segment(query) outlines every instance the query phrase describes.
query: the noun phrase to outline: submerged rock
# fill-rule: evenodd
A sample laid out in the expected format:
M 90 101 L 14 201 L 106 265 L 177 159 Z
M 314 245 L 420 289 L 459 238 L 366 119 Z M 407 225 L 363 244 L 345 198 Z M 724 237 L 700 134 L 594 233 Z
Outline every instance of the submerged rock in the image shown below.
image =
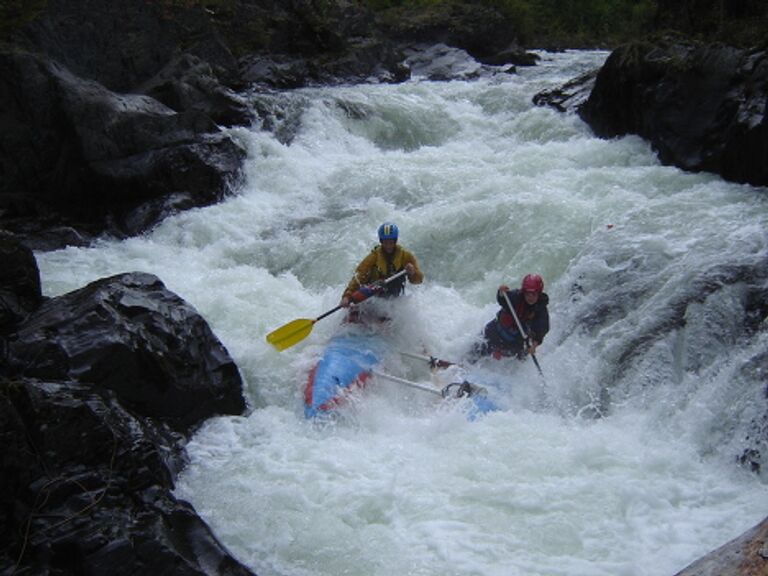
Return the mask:
M 594 87 L 595 80 L 599 70 L 591 70 L 571 80 L 562 86 L 540 92 L 533 96 L 533 103 L 539 106 L 549 106 L 554 108 L 561 112 L 565 112 L 578 111 L 583 105 L 589 97 Z

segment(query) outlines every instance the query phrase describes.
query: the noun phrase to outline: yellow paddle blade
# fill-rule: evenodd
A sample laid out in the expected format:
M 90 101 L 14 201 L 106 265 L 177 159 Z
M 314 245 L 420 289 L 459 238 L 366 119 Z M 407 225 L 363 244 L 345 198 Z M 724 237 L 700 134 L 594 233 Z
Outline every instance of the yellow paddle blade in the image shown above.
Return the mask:
M 305 338 L 310 334 L 316 320 L 308 319 L 296 319 L 284 325 L 270 333 L 266 337 L 267 342 L 280 351 L 284 350 L 296 344 Z

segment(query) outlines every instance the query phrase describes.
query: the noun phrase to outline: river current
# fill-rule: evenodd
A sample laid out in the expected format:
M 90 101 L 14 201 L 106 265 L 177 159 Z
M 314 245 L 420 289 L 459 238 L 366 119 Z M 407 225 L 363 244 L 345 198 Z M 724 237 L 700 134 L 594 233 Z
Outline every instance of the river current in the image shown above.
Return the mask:
M 579 117 L 532 105 L 532 96 L 602 64 L 605 52 L 568 52 L 542 55 L 539 66 L 462 81 L 435 82 L 416 77 L 404 84 L 327 87 L 251 96 L 260 109 L 272 111 L 267 124 L 231 130 L 248 151 L 246 177 L 224 203 L 175 215 L 141 237 L 37 254 L 45 295 L 58 295 L 105 276 L 135 270 L 153 273 L 201 312 L 240 367 L 250 408 L 246 416 L 210 419 L 187 444 L 191 462 L 178 481 L 176 495 L 190 501 L 232 553 L 261 576 L 575 576 L 669 576 L 768 516 L 766 479 L 736 462 L 754 444 L 765 412 L 766 325 L 752 321 L 754 285 L 766 284 L 768 201 L 765 190 L 660 165 L 649 145 L 637 137 L 597 140 Z M 415 254 L 426 277 L 423 285 L 410 287 L 391 312 L 400 348 L 460 362 L 496 310 L 495 290 L 502 283 L 517 285 L 526 272 L 544 276 L 553 328 L 537 353 L 544 379 L 530 361 L 484 362 L 473 371 L 505 409 L 467 420 L 464 404 L 377 378 L 331 422 L 316 423 L 303 418 L 301 389 L 309 369 L 344 318 L 340 312 L 318 322 L 304 342 L 278 353 L 265 342 L 265 334 L 296 318 L 313 318 L 336 306 L 355 265 L 376 243 L 376 229 L 384 220 L 398 223 L 401 243 Z M 418 383 L 439 379 L 417 360 L 403 357 L 388 368 Z

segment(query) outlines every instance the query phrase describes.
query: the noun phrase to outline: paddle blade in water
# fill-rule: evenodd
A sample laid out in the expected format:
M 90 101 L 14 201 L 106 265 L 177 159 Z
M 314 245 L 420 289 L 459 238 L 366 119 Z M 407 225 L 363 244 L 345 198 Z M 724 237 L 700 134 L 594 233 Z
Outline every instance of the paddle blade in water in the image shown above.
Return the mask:
M 284 325 L 270 333 L 266 337 L 267 342 L 280 351 L 284 350 L 296 344 L 305 338 L 311 333 L 315 320 L 309 319 L 297 319 Z

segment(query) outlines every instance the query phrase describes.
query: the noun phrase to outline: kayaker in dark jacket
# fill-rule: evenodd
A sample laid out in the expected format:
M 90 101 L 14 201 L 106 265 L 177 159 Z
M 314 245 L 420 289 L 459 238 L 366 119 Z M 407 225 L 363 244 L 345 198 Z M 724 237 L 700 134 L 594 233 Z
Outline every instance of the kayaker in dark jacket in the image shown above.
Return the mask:
M 485 326 L 483 334 L 484 339 L 474 350 L 474 357 L 490 355 L 498 359 L 504 356 L 513 356 L 524 357 L 525 353 L 535 354 L 536 349 L 542 342 L 549 330 L 548 295 L 543 292 L 544 285 L 541 277 L 537 274 L 528 274 L 523 278 L 520 289 L 510 289 L 505 285 L 501 285 L 497 292 L 497 300 L 501 308 L 494 319 Z M 529 347 L 525 349 L 525 343 L 517 323 L 506 302 L 505 293 L 529 340 Z

